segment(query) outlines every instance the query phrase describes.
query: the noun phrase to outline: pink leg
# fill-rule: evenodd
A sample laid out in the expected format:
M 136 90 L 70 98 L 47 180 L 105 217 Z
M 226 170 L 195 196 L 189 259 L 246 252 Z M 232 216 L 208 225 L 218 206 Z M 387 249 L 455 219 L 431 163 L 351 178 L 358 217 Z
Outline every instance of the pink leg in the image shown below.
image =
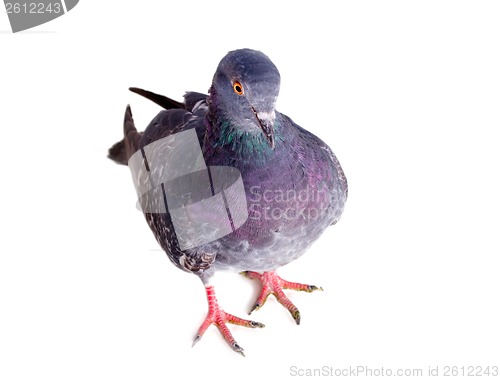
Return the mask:
M 297 308 L 284 293 L 282 289 L 289 289 L 310 292 L 317 290 L 324 290 L 315 286 L 291 282 L 282 279 L 273 271 L 261 273 L 246 271 L 241 274 L 243 274 L 251 279 L 257 279 L 262 283 L 262 288 L 255 304 L 250 313 L 261 308 L 264 304 L 270 294 L 273 294 L 276 298 L 291 314 L 297 324 L 300 324 L 300 313 Z
M 224 339 L 231 347 L 235 351 L 244 356 L 244 350 L 236 342 L 225 323 L 230 323 L 247 327 L 254 328 L 258 327 L 260 328 L 264 327 L 264 324 L 248 320 L 242 319 L 225 312 L 218 304 L 213 286 L 206 286 L 206 292 L 209 308 L 208 315 L 200 327 L 194 340 L 193 345 L 197 343 L 211 324 L 216 325 L 221 333 Z

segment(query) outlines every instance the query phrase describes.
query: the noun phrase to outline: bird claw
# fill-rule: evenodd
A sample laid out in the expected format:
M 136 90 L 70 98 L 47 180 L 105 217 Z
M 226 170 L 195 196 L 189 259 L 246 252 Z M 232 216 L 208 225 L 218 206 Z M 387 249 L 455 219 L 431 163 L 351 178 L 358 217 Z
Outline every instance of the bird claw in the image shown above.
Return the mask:
M 201 335 L 196 335 L 193 342 L 192 347 L 194 347 L 196 343 L 198 343 L 201 339 Z
M 312 292 L 317 290 L 319 291 L 323 291 L 323 288 L 322 287 L 318 287 L 313 285 L 307 285 L 308 288 L 305 290 L 304 291 L 308 292 Z
M 265 324 L 259 322 L 251 321 L 250 322 L 250 326 L 247 327 L 256 328 L 264 328 L 265 326 Z
M 300 325 L 301 318 L 300 311 L 297 309 L 292 312 L 291 311 L 292 316 L 295 321 L 297 325 Z
M 245 271 L 240 273 L 251 279 L 258 279 L 262 284 L 262 288 L 257 300 L 249 314 L 261 308 L 265 303 L 270 294 L 273 294 L 276 298 L 290 313 L 298 326 L 301 320 L 301 316 L 299 311 L 295 305 L 290 301 L 288 297 L 284 294 L 283 289 L 289 289 L 308 292 L 312 292 L 318 290 L 323 290 L 321 287 L 291 282 L 281 279 L 274 271 L 270 272 L 259 273 L 250 271 Z
M 261 308 L 262 305 L 258 303 L 256 303 L 253 307 L 248 314 L 250 315 L 253 312 Z
M 266 326 L 262 323 L 240 318 L 226 312 L 218 305 L 213 287 L 207 285 L 206 289 L 209 306 L 209 310 L 207 316 L 198 331 L 193 342 L 193 347 L 201 338 L 210 325 L 216 325 L 224 339 L 234 351 L 244 356 L 244 349 L 237 343 L 225 323 L 229 323 L 251 328 L 262 328 Z
M 268 291 L 267 287 L 265 290 L 263 286 L 263 288 L 259 297 L 251 310 L 250 309 L 249 315 L 253 312 L 258 310 L 264 305 L 267 300 L 267 299 L 271 293 L 275 295 L 276 297 L 276 295 L 274 292 L 270 291 Z
M 233 342 L 235 343 L 231 345 L 232 349 L 236 352 L 240 354 L 244 357 L 245 357 L 244 351 L 242 347 L 240 346 L 235 342 Z
M 234 351 L 240 354 L 244 357 L 245 357 L 244 350 L 237 342 L 233 340 L 233 342 L 229 344 L 233 350 Z M 192 345 L 193 348 L 201 339 L 203 335 L 196 335 Z M 227 341 L 225 336 L 223 336 L 226 341 Z M 260 326 L 258 327 L 262 327 L 264 326 Z

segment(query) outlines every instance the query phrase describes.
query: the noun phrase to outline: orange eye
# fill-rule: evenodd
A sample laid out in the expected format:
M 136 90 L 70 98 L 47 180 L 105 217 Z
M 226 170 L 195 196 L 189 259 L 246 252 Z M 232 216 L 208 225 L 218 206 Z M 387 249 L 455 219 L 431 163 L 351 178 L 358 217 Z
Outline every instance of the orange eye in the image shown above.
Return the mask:
M 236 80 L 233 84 L 233 89 L 236 94 L 240 95 L 240 96 L 244 94 L 244 92 L 243 87 L 241 83 L 237 81 Z

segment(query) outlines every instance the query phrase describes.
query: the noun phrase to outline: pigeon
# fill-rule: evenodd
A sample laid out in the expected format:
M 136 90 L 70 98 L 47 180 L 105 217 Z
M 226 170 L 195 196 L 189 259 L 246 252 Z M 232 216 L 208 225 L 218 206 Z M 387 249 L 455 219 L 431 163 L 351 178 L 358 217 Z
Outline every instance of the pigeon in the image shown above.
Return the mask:
M 341 216 L 348 196 L 347 180 L 339 161 L 328 145 L 319 138 L 296 124 L 292 119 L 276 110 L 281 78 L 278 70 L 268 56 L 258 50 L 241 49 L 230 52 L 220 61 L 207 94 L 186 92 L 183 103 L 140 88 L 130 87 L 131 91 L 143 96 L 159 105 L 163 108 L 142 133 L 135 128 L 130 105 L 126 110 L 124 120 L 124 138 L 109 149 L 108 157 L 120 164 L 131 166 L 135 156 L 145 160 L 144 152 L 169 158 L 150 171 L 182 174 L 188 159 L 178 159 L 184 150 L 171 148 L 172 137 L 191 132 L 202 158 L 202 168 L 211 168 L 213 177 L 214 168 L 230 168 L 219 177 L 231 178 L 232 183 L 240 183 L 244 199 L 224 198 L 227 211 L 233 206 L 242 211 L 244 219 L 235 226 L 232 219 L 229 233 L 206 237 L 202 229 L 194 238 L 201 238 L 201 244 L 183 244 L 180 237 L 183 232 L 176 224 L 174 216 L 182 207 L 175 209 L 169 207 L 162 211 L 143 210 L 147 222 L 159 244 L 175 266 L 200 278 L 204 286 L 208 303 L 208 314 L 196 334 L 193 345 L 198 342 L 209 327 L 215 325 L 231 348 L 244 356 L 244 350 L 235 340 L 226 324 L 230 323 L 252 328 L 265 327 L 262 323 L 240 318 L 228 313 L 219 305 L 213 284 L 213 275 L 219 271 L 235 271 L 261 283 L 261 290 L 250 313 L 261 308 L 271 293 L 289 312 L 298 325 L 301 319 L 299 311 L 283 290 L 288 289 L 309 292 L 322 289 L 316 286 L 286 281 L 276 274 L 277 269 L 299 258 L 322 234 L 328 227 L 337 223 Z M 216 213 L 199 211 L 194 217 L 187 217 L 193 222 L 205 226 L 212 224 L 224 225 L 227 221 Z M 160 191 L 148 197 L 155 203 L 162 196 Z M 304 106 L 317 113 L 313 102 L 303 102 Z M 324 127 L 329 127 L 328 119 L 323 117 Z M 193 197 L 187 189 L 187 198 Z

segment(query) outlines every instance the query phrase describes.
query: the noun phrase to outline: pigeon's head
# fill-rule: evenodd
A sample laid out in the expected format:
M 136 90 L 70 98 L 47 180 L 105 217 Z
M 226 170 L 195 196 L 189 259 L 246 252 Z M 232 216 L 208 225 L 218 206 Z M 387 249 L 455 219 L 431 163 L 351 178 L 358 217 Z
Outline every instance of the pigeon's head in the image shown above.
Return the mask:
M 242 49 L 229 52 L 221 61 L 214 76 L 211 90 L 211 97 L 216 98 L 212 103 L 224 120 L 230 123 L 237 130 L 251 134 L 263 134 L 270 147 L 274 149 L 274 127 L 276 115 L 275 106 L 280 86 L 280 75 L 276 67 L 266 55 L 258 51 L 247 49 Z

